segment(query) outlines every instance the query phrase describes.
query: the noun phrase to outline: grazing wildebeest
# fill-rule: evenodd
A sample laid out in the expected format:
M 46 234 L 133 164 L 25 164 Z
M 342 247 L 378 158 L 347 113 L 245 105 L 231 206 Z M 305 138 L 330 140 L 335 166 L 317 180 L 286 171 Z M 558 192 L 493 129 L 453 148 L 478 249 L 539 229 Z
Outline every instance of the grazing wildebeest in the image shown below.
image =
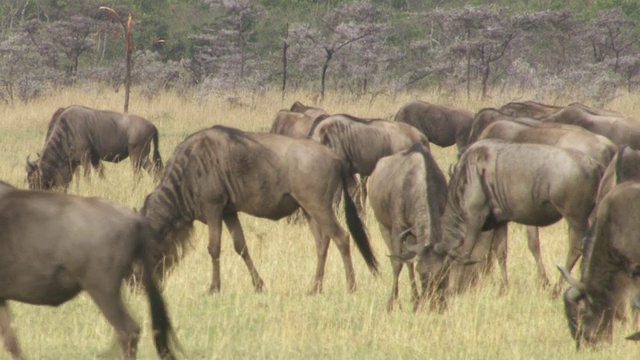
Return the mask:
M 429 103 L 422 101 L 411 101 L 400 108 L 395 116 L 395 121 L 406 123 L 413 126 L 426 135 L 429 141 L 441 147 L 447 147 L 455 144 L 460 149 L 467 145 L 467 140 L 473 117 L 473 113 L 467 110 L 454 108 L 443 105 Z
M 162 296 L 152 276 L 152 265 L 149 255 L 155 245 L 151 229 L 143 218 L 131 210 L 97 198 L 86 198 L 58 193 L 18 190 L 7 184 L 0 182 L 0 269 L 0 331 L 3 335 L 5 346 L 15 359 L 23 358 L 11 322 L 7 301 L 12 300 L 37 305 L 57 306 L 71 299 L 83 290 L 88 293 L 116 331 L 126 359 L 135 359 L 140 329 L 128 313 L 121 297 L 121 286 L 124 278 L 131 274 L 133 262 L 139 262 L 145 270 L 142 280 L 149 301 L 155 345 L 160 358 L 174 358 L 169 343 L 172 333 L 172 328 Z
M 345 215 L 349 229 L 369 268 L 375 272 L 377 264 L 362 224 L 355 211 L 355 207 L 344 186 L 348 173 L 345 163 L 327 148 L 307 139 L 297 139 L 271 133 L 250 133 L 222 126 L 216 126 L 193 133 L 177 146 L 158 185 L 146 198 L 141 211 L 161 238 L 170 266 L 175 254 L 188 239 L 188 231 L 196 219 L 204 223 L 209 227 L 209 250 L 213 267 L 210 293 L 220 292 L 220 241 L 223 221 L 230 231 L 236 252 L 242 257 L 248 268 L 256 291 L 261 291 L 264 284 L 252 262 L 237 212 L 243 212 L 254 216 L 276 220 L 289 215 L 299 207 L 305 211 L 316 243 L 318 259 L 315 280 L 311 293 L 321 292 L 327 253 L 330 238 L 336 243 L 344 264 L 348 290 L 355 291 L 356 284 L 350 253 L 349 237 L 337 220 L 332 205 L 334 195 L 341 185 L 345 188 Z
M 429 244 L 439 242 L 441 237 L 440 218 L 446 205 L 447 185 L 445 177 L 427 148 L 419 142 L 406 150 L 380 159 L 369 179 L 370 203 L 389 251 L 393 270 L 393 285 L 387 308 L 391 312 L 398 297 L 398 278 L 404 264 L 400 257 L 408 244 L 418 245 L 421 249 Z M 420 301 L 415 280 L 413 264 L 407 264 L 415 310 L 419 307 Z M 426 296 L 426 286 L 423 286 L 422 297 Z
M 48 189 L 59 186 L 66 188 L 71 181 L 72 176 L 78 166 L 83 164 L 85 177 L 89 175 L 91 166 L 97 169 L 101 161 L 118 162 L 130 156 L 134 170 L 144 169 L 156 175 L 160 174 L 163 166 L 158 147 L 158 131 L 152 123 L 142 117 L 110 111 L 98 110 L 80 106 L 72 106 L 56 111 L 50 122 L 40 158 L 35 162 L 31 162 L 27 156 L 27 178 L 31 189 Z M 152 141 L 154 146 L 152 160 L 148 159 Z
M 367 195 L 366 186 L 366 177 L 370 175 L 379 159 L 385 156 L 391 155 L 410 147 L 414 142 L 419 142 L 429 149 L 429 139 L 416 128 L 405 123 L 378 119 L 363 119 L 344 114 L 327 117 L 320 117 L 315 120 L 309 132 L 308 137 L 330 148 L 342 158 L 348 165 L 351 180 L 358 173 L 361 179 L 360 188 L 362 194 L 359 203 L 364 212 Z M 349 181 L 349 188 L 355 188 L 355 182 Z
M 450 180 L 447 206 L 442 219 L 443 241 L 415 254 L 432 263 L 431 268 L 446 273 L 451 256 L 467 259 L 474 247 L 480 231 L 503 228 L 509 221 L 534 226 L 548 226 L 564 218 L 569 228 L 569 248 L 566 262 L 567 268 L 571 269 L 581 254 L 581 243 L 589 225 L 589 215 L 594 205 L 598 185 L 604 167 L 591 157 L 575 151 L 539 144 L 514 144 L 499 140 L 481 140 L 470 146 L 462 155 Z M 508 285 L 506 262 L 501 262 L 503 288 Z M 439 274 L 430 274 L 437 277 L 444 276 Z
M 307 106 L 297 101 L 291 106 L 290 111 L 292 112 L 301 113 L 306 115 L 314 120 L 321 116 L 330 116 L 324 109 L 308 106 Z
M 637 283 L 640 272 L 640 183 L 636 181 L 626 181 L 613 187 L 604 197 L 597 208 L 595 223 L 584 242 L 584 254 L 581 269 L 581 280 L 574 279 L 566 269 L 558 267 L 572 286 L 564 292 L 564 301 L 565 311 L 571 335 L 575 339 L 578 350 L 583 342 L 589 345 L 594 345 L 600 341 L 612 342 L 614 318 L 623 318 L 630 298 L 634 292 L 633 305 L 640 310 L 640 288 Z M 640 331 L 626 338 L 632 340 L 640 340 Z
M 515 117 L 527 117 L 535 119 L 539 119 L 552 114 L 562 109 L 561 106 L 550 105 L 532 101 L 527 101 L 523 102 L 510 102 L 500 107 L 499 111 L 504 114 Z
M 579 127 L 561 124 L 551 124 L 529 119 L 515 118 L 511 120 L 498 120 L 488 125 L 479 136 L 478 139 L 499 139 L 517 143 L 532 143 L 552 145 L 557 147 L 579 151 L 596 159 L 604 166 L 608 164 L 613 156 L 616 152 L 616 146 L 608 138 L 585 130 Z
M 579 151 L 593 158 L 606 166 L 616 152 L 616 147 L 610 140 L 600 135 L 589 132 L 579 127 L 561 124 L 551 124 L 525 118 L 515 118 L 511 120 L 498 120 L 488 125 L 479 136 L 478 139 L 498 139 L 518 143 L 531 143 L 551 145 L 561 148 Z M 537 227 L 527 226 L 528 245 L 536 261 L 539 277 L 543 286 L 549 284 L 542 261 L 540 250 L 539 235 Z M 498 243 L 507 239 L 496 239 Z
M 553 122 L 579 126 L 594 133 L 599 134 L 608 138 L 618 146 L 628 145 L 635 149 L 640 149 L 640 123 L 632 119 L 618 116 L 610 116 L 596 115 L 586 110 L 582 106 L 573 105 L 569 106 L 540 120 L 547 122 Z

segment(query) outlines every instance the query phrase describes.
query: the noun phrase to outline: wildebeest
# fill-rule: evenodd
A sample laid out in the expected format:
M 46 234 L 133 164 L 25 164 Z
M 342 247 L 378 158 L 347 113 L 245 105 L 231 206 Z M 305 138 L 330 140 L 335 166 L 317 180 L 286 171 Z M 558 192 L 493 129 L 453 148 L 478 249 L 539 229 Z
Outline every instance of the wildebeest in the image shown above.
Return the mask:
M 466 259 L 473 249 L 480 231 L 503 228 L 509 221 L 534 226 L 548 226 L 564 218 L 569 227 L 569 248 L 566 263 L 567 268 L 571 269 L 581 254 L 581 243 L 589 225 L 589 215 L 593 207 L 598 186 L 604 167 L 591 157 L 578 152 L 540 144 L 515 144 L 497 140 L 481 140 L 470 146 L 461 156 L 450 181 L 447 206 L 442 219 L 443 241 L 416 255 L 422 257 L 428 256 L 433 268 L 440 268 L 446 272 L 451 256 Z M 508 284 L 505 264 L 501 264 L 503 277 L 503 287 Z
M 73 298 L 83 290 L 88 293 L 116 331 L 126 359 L 135 359 L 140 329 L 128 313 L 121 297 L 121 286 L 124 278 L 131 274 L 133 262 L 139 262 L 145 270 L 142 280 L 149 301 L 155 345 L 160 358 L 174 358 L 170 345 L 172 328 L 162 296 L 152 276 L 149 254 L 155 246 L 151 229 L 143 218 L 131 210 L 97 198 L 87 198 L 57 193 L 19 190 L 5 183 L 0 182 L 0 269 L 0 327 L 5 346 L 14 358 L 23 358 L 11 322 L 7 301 L 16 301 L 37 305 L 57 306 Z
M 344 114 L 327 117 L 320 117 L 315 120 L 309 132 L 308 137 L 330 148 L 347 162 L 351 180 L 358 173 L 361 178 L 361 185 L 362 197 L 360 203 L 363 211 L 367 196 L 366 185 L 366 177 L 370 175 L 379 159 L 385 156 L 391 155 L 408 148 L 416 142 L 422 143 L 429 150 L 429 139 L 416 128 L 405 123 L 378 119 L 363 119 Z M 352 188 L 356 185 L 351 181 L 348 186 Z
M 369 179 L 370 203 L 389 251 L 393 270 L 393 285 L 387 308 L 391 312 L 398 297 L 398 281 L 403 265 L 400 257 L 408 244 L 417 245 L 421 248 L 441 240 L 441 232 L 440 219 L 446 204 L 447 185 L 445 177 L 430 153 L 422 144 L 418 143 L 406 150 L 380 159 Z M 414 309 L 418 308 L 420 302 L 415 279 L 413 263 L 408 266 Z M 426 294 L 424 285 L 422 296 Z
M 608 164 L 617 150 L 615 144 L 605 137 L 585 130 L 579 127 L 561 124 L 551 124 L 529 119 L 516 118 L 509 120 L 498 120 L 487 126 L 479 136 L 478 139 L 499 139 L 517 143 L 532 143 L 552 145 L 557 147 L 579 151 L 596 159 L 604 166 Z
M 196 219 L 209 226 L 209 250 L 213 267 L 210 292 L 220 292 L 220 241 L 223 221 L 232 235 L 235 250 L 247 265 L 256 291 L 261 291 L 264 284 L 252 262 L 237 212 L 243 212 L 254 216 L 276 220 L 289 215 L 299 207 L 304 210 L 316 242 L 318 261 L 312 293 L 321 292 L 329 239 L 334 239 L 344 262 L 348 290 L 356 290 L 355 277 L 350 254 L 349 236 L 340 225 L 332 207 L 334 193 L 346 182 L 347 172 L 345 163 L 327 148 L 307 139 L 297 139 L 271 133 L 250 133 L 222 126 L 216 126 L 193 133 L 177 146 L 157 187 L 146 197 L 141 212 L 159 234 L 165 246 L 164 253 L 171 265 L 173 256 L 188 239 L 188 231 Z M 369 268 L 375 272 L 377 264 L 362 224 L 356 213 L 353 201 L 345 191 L 345 215 L 349 229 Z
M 473 117 L 473 113 L 467 110 L 454 108 L 443 105 L 429 103 L 422 101 L 411 101 L 400 108 L 395 116 L 395 121 L 406 123 L 413 126 L 426 135 L 429 141 L 441 147 L 447 147 L 455 144 L 460 149 L 467 145 L 467 140 Z
M 640 287 L 637 280 L 640 275 L 640 183 L 636 181 L 628 181 L 614 186 L 604 197 L 597 208 L 596 221 L 584 242 L 584 253 L 581 271 L 581 281 L 576 280 L 564 269 L 560 267 L 561 271 L 571 285 L 564 293 L 565 314 L 567 318 L 571 336 L 575 339 L 577 348 L 584 342 L 588 345 L 593 345 L 602 340 L 609 342 L 612 340 L 614 319 L 624 313 L 630 298 L 634 292 L 633 305 L 640 310 Z M 640 331 L 626 338 L 632 340 L 640 340 Z
M 604 116 L 620 117 L 622 118 L 626 117 L 625 115 L 619 112 L 601 108 L 596 108 L 592 107 L 579 103 L 575 102 L 568 105 L 569 106 L 577 107 L 582 109 L 583 110 L 595 115 Z
M 549 105 L 533 101 L 527 101 L 523 102 L 510 102 L 500 107 L 499 111 L 504 114 L 515 117 L 527 117 L 535 119 L 539 119 L 552 114 L 562 109 L 562 106 Z
M 612 116 L 596 115 L 589 111 L 585 110 L 582 106 L 573 105 L 569 106 L 540 120 L 547 122 L 553 122 L 580 126 L 594 133 L 599 134 L 608 138 L 618 146 L 628 145 L 635 149 L 640 149 L 640 123 L 632 119 L 618 116 Z
M 66 188 L 71 181 L 72 176 L 78 166 L 83 164 L 85 177 L 89 175 L 91 166 L 98 168 L 100 161 L 118 162 L 130 156 L 134 170 L 144 169 L 158 176 L 163 167 L 158 147 L 158 131 L 150 121 L 138 116 L 103 110 L 98 110 L 80 106 L 71 106 L 55 112 L 49 124 L 46 139 L 39 159 L 32 163 L 27 156 L 27 179 L 31 189 L 48 189 L 59 186 Z M 152 141 L 154 146 L 152 160 L 148 159 Z
M 328 116 L 329 114 L 324 110 L 320 108 L 313 107 L 305 105 L 297 101 L 293 103 L 290 109 L 291 112 L 301 113 L 306 115 L 314 120 L 321 116 Z
M 276 115 L 272 123 L 272 126 L 270 130 L 271 133 L 284 135 L 296 138 L 306 138 L 310 130 L 315 119 L 302 113 L 285 110 L 280 110 Z
M 297 138 L 306 138 L 316 118 L 330 116 L 323 109 L 306 106 L 297 101 L 292 105 L 290 110 L 280 110 L 274 118 L 270 132 Z
M 349 168 L 352 173 L 356 173 L 366 176 L 370 175 L 379 159 L 385 156 L 391 155 L 408 148 L 416 142 L 423 144 L 429 150 L 429 139 L 412 125 L 379 119 L 371 119 L 367 120 L 354 117 L 349 115 L 341 114 L 315 120 L 308 137 L 330 148 L 349 164 Z
M 509 120 L 497 120 L 487 126 L 477 139 L 499 139 L 517 143 L 531 143 L 551 145 L 561 148 L 579 151 L 593 158 L 605 166 L 609 163 L 616 151 L 615 145 L 608 139 L 600 135 L 589 132 L 579 127 L 561 124 L 550 124 L 527 118 L 516 118 Z M 539 276 L 543 285 L 549 284 L 542 262 L 538 232 L 537 227 L 527 227 L 529 248 L 536 259 Z M 495 241 L 507 241 L 501 239 Z

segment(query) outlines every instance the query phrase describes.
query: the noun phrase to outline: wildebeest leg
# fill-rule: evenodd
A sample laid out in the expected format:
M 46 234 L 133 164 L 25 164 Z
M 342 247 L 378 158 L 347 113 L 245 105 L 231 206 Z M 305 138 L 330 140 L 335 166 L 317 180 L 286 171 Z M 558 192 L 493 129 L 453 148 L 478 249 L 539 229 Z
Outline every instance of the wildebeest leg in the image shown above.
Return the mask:
M 0 300 L 0 331 L 2 334 L 5 348 L 9 351 L 14 359 L 22 359 L 21 351 L 20 350 L 15 332 L 14 332 L 11 324 L 12 318 L 5 300 Z
M 112 326 L 113 326 L 117 333 L 120 345 L 124 352 L 124 359 L 136 359 L 137 344 L 139 339 L 140 328 L 131 317 L 127 311 L 121 297 L 120 290 L 120 283 L 116 286 L 104 286 L 104 284 L 100 284 L 100 289 L 87 288 L 86 290 Z
M 359 187 L 361 195 L 361 198 L 359 202 L 361 207 L 358 213 L 362 220 L 366 218 L 366 202 L 368 193 L 367 190 L 367 184 L 368 176 L 364 176 L 360 175 L 359 180 L 360 178 L 360 185 Z
M 222 221 L 221 210 L 220 213 L 216 210 L 212 215 L 207 217 L 207 222 L 209 233 L 209 238 L 208 251 L 211 257 L 212 263 L 212 281 L 209 290 L 209 294 L 220 292 L 220 262 L 221 240 Z
M 255 288 L 256 292 L 262 292 L 264 285 L 264 283 L 257 271 L 249 254 L 242 228 L 238 218 L 237 213 L 234 213 L 229 215 L 225 215 L 223 219 L 232 237 L 235 251 L 242 257 L 251 275 L 253 284 Z
M 526 226 L 527 233 L 528 239 L 528 246 L 530 251 L 535 259 L 538 272 L 538 276 L 541 287 L 546 287 L 550 284 L 545 270 L 541 255 L 539 237 L 539 231 L 538 227 L 534 226 Z
M 494 229 L 493 240 L 494 243 L 492 244 L 491 251 L 495 252 L 495 256 L 498 263 L 501 271 L 502 279 L 500 290 L 500 294 L 503 295 L 507 293 L 509 285 L 507 269 L 508 240 L 508 226 L 506 223 Z
M 149 158 L 149 155 L 151 147 L 151 139 L 148 139 L 141 147 L 140 145 L 134 146 L 129 146 L 128 149 L 130 160 L 135 173 L 136 173 L 143 169 L 153 176 L 153 165 Z
M 325 211 L 317 212 L 308 212 L 310 219 L 310 223 L 313 232 L 313 222 L 315 221 L 322 236 L 319 238 L 314 230 L 314 235 L 316 239 L 318 255 L 318 266 L 317 270 L 316 281 L 322 281 L 322 277 L 317 276 L 324 273 L 324 264 L 326 260 L 326 256 L 328 245 L 328 240 L 326 240 L 326 236 L 333 239 L 341 255 L 344 265 L 348 291 L 353 293 L 356 289 L 355 275 L 351 259 L 350 250 L 350 240 L 348 234 L 340 226 L 334 213 L 330 208 L 326 208 Z
M 393 272 L 393 278 L 391 292 L 387 306 L 387 311 L 391 313 L 394 309 L 394 306 L 397 301 L 399 292 L 399 276 L 403 266 L 403 262 L 398 258 L 402 251 L 401 246 L 402 244 L 398 241 L 394 242 L 390 230 L 381 224 L 379 224 L 379 228 L 384 240 L 391 253 L 390 256 L 390 260 Z
M 322 292 L 324 271 L 330 239 L 328 235 L 324 234 L 318 223 L 312 218 L 308 218 L 310 228 L 314 237 L 316 244 L 317 261 L 316 272 L 314 282 L 312 287 L 309 291 L 309 295 L 314 295 Z

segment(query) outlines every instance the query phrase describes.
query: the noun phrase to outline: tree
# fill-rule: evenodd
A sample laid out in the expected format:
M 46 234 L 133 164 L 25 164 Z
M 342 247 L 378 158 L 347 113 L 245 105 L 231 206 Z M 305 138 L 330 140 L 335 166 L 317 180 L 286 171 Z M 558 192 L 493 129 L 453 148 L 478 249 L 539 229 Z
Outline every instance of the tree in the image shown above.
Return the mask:
M 613 56 L 614 60 L 613 65 L 613 70 L 616 74 L 619 70 L 620 60 L 621 56 L 640 40 L 638 33 L 633 31 L 635 23 L 631 20 L 622 12 L 620 8 L 614 8 L 606 11 L 599 12 L 596 16 L 590 23 L 587 36 L 590 41 L 594 59 L 597 62 L 604 62 L 609 56 Z
M 321 82 L 320 99 L 324 98 L 325 93 L 327 73 L 330 63 L 339 52 L 346 49 L 355 54 L 362 55 L 365 47 L 355 47 L 355 43 L 362 43 L 366 40 L 371 40 L 370 45 L 382 40 L 384 31 L 386 27 L 383 21 L 383 14 L 381 10 L 375 7 L 368 2 L 361 1 L 337 9 L 323 17 L 320 22 L 313 27 L 296 26 L 297 44 L 304 47 L 306 41 L 312 43 L 311 50 L 307 56 L 315 57 L 319 49 L 323 52 L 321 70 Z M 371 60 L 370 53 L 368 57 Z
M 69 21 L 57 21 L 51 24 L 48 28 L 51 41 L 57 50 L 65 55 L 69 63 L 67 67 L 67 74 L 75 79 L 78 71 L 79 59 L 82 54 L 96 46 L 95 42 L 90 36 L 95 33 L 97 22 L 93 19 L 82 16 L 72 16 Z
M 132 21 L 132 13 L 129 13 L 127 20 L 122 19 L 116 11 L 107 7 L 100 7 L 99 9 L 109 15 L 111 19 L 119 23 L 122 29 L 122 39 L 124 43 L 126 51 L 125 64 L 125 76 L 124 80 L 125 90 L 124 113 L 128 113 L 128 109 L 130 93 L 131 77 L 131 71 L 133 66 L 132 59 L 131 33 Z

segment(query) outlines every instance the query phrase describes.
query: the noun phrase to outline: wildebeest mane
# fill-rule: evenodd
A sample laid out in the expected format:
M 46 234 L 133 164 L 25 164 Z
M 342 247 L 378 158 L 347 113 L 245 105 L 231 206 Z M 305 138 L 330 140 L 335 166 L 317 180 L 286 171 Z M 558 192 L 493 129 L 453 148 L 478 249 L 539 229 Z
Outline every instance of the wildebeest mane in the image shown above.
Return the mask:
M 368 124 L 372 122 L 381 119 L 364 119 L 356 117 L 351 115 L 345 114 L 335 114 L 337 115 L 327 116 L 320 116 L 314 120 L 314 121 L 310 129 L 307 137 L 310 138 L 312 137 L 314 133 L 317 126 L 323 121 L 328 118 L 335 116 L 341 116 L 347 118 L 348 120 L 363 124 Z
M 49 138 L 54 128 L 60 114 L 66 110 L 66 108 L 61 107 L 56 110 L 52 116 L 51 120 L 49 122 L 46 135 L 45 140 Z
M 421 154 L 424 162 L 427 183 L 426 190 L 427 202 L 431 227 L 430 234 L 432 243 L 436 243 L 442 241 L 442 228 L 440 219 L 445 210 L 447 199 L 447 193 L 440 194 L 438 191 L 441 187 L 437 184 L 444 184 L 446 187 L 446 179 L 440 170 L 431 153 L 420 143 L 415 143 L 405 152 L 408 154 L 415 152 Z
M 65 118 L 60 118 L 55 121 L 56 123 L 48 137 L 42 150 L 39 163 L 41 174 L 40 179 L 42 183 L 52 182 L 58 170 L 66 166 L 70 168 L 74 165 L 69 163 L 67 151 L 70 144 L 74 142 L 76 134 L 72 129 L 68 122 Z
M 216 125 L 190 134 L 176 148 L 172 157 L 168 162 L 159 184 L 146 198 L 141 213 L 148 219 L 162 241 L 162 254 L 158 256 L 164 256 L 164 266 L 169 268 L 177 264 L 189 246 L 194 222 L 199 214 L 199 199 L 192 186 L 185 186 L 184 181 L 191 176 L 194 170 L 189 167 L 196 166 L 196 173 L 213 172 L 222 176 L 223 164 L 205 168 L 202 159 L 204 157 L 209 157 L 208 147 L 200 147 L 196 138 L 206 132 L 215 131 L 229 137 L 231 142 L 245 146 L 249 142 L 258 143 L 241 130 L 220 125 Z M 196 149 L 200 152 L 192 164 Z M 210 160 L 214 163 L 218 160 L 214 155 Z M 155 258 L 156 264 L 161 258 Z

